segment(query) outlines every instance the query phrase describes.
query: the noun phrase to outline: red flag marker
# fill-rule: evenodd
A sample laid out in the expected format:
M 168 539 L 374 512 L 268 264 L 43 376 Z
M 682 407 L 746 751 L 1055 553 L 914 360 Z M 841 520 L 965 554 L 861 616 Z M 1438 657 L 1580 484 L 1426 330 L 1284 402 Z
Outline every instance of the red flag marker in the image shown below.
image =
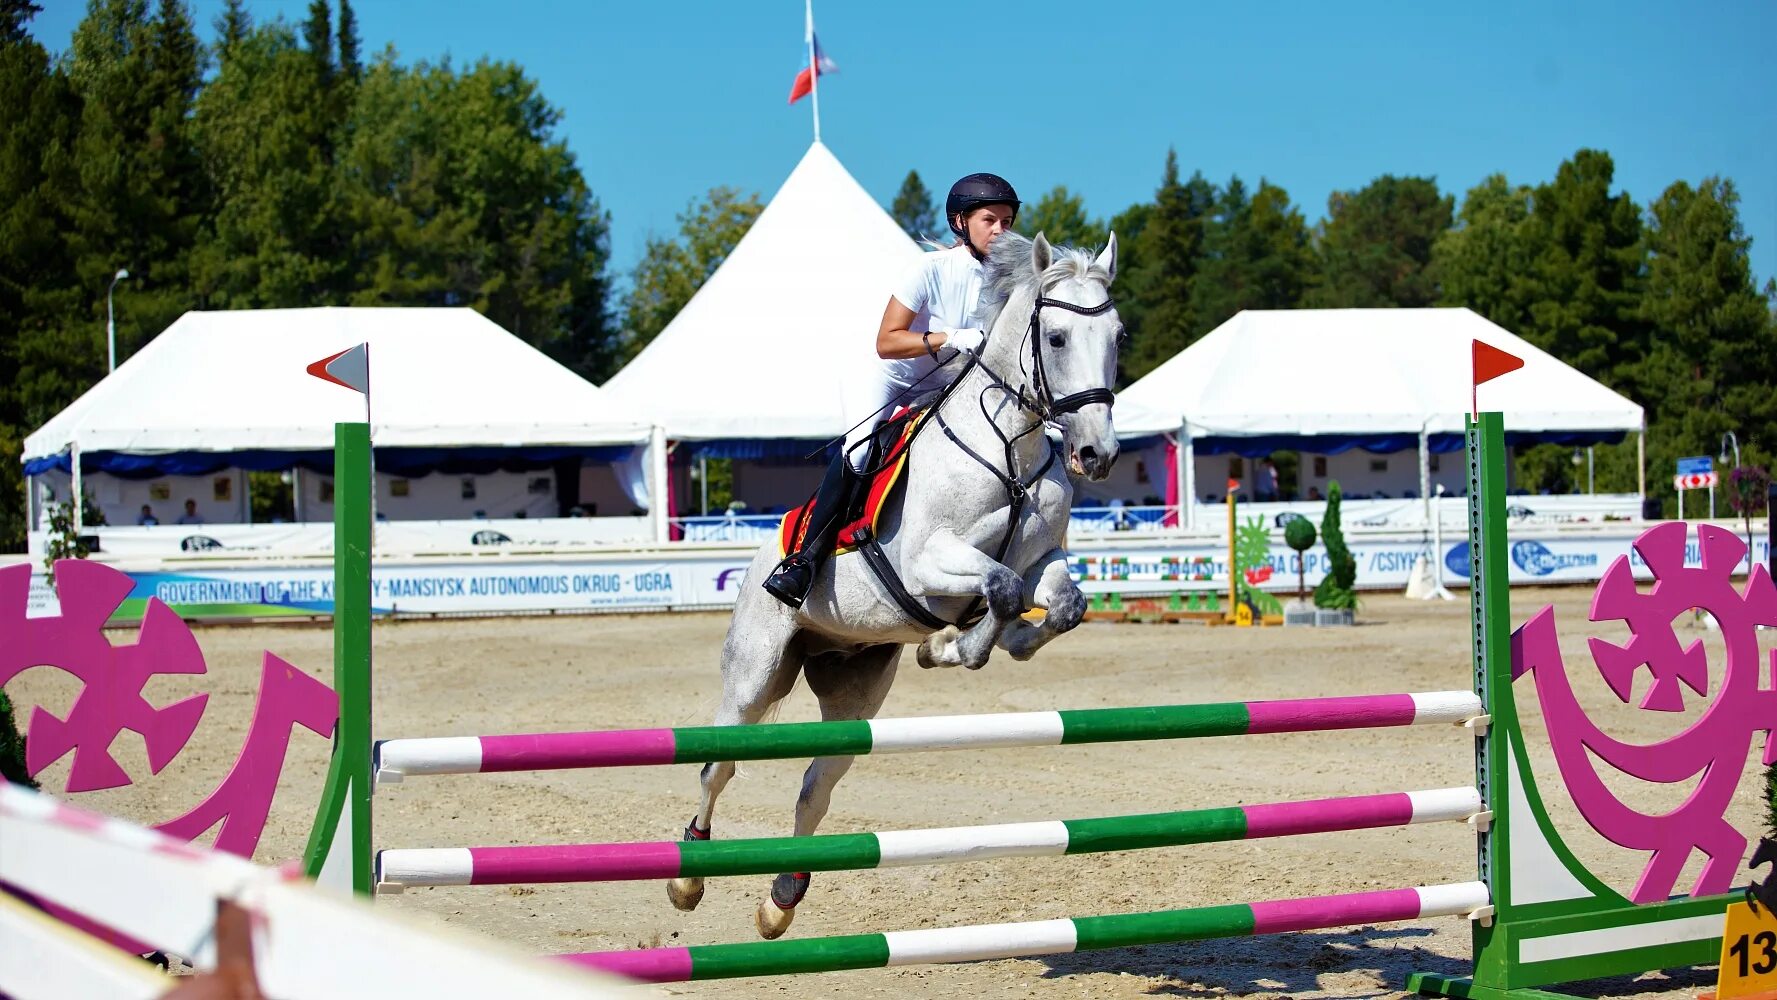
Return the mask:
M 365 421 L 369 423 L 371 414 L 368 344 L 363 343 L 312 363 L 305 368 L 307 372 L 316 377 L 363 394 L 365 405 Z
M 1523 367 L 1525 363 L 1523 359 L 1475 339 L 1472 343 L 1472 374 L 1471 403 L 1472 415 L 1478 417 L 1478 385 Z
M 365 394 L 369 392 L 368 361 L 368 344 L 361 344 L 310 364 L 306 369 L 309 374 L 322 379 Z

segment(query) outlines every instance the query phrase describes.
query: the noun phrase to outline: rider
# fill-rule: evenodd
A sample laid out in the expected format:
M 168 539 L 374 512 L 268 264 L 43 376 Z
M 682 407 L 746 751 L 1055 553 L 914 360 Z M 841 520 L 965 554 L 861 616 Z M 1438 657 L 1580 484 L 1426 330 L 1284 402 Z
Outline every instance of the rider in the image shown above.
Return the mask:
M 869 439 L 893 407 L 888 405 L 956 355 L 939 356 L 938 349 L 979 353 L 986 336 L 976 319 L 985 255 L 993 240 L 1011 227 L 1021 203 L 1012 185 L 995 174 L 977 173 L 960 178 L 951 188 L 946 201 L 946 217 L 957 240 L 950 248 L 924 255 L 896 287 L 885 308 L 876 338 L 877 363 L 859 366 L 843 384 L 844 419 L 855 424 L 818 488 L 801 549 L 786 556 L 762 586 L 790 608 L 802 606 L 821 564 L 831 550 L 853 490 L 869 459 Z

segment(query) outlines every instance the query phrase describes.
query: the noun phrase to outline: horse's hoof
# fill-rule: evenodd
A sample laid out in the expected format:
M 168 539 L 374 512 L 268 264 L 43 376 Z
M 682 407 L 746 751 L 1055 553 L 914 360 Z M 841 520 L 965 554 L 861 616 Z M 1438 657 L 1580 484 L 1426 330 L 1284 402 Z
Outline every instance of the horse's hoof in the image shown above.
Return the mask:
M 692 911 L 698 906 L 704 894 L 705 884 L 703 878 L 676 878 L 667 881 L 667 894 L 673 906 L 680 911 Z
M 755 917 L 756 928 L 760 936 L 767 940 L 773 940 L 782 936 L 791 924 L 794 918 L 795 908 L 782 909 L 768 897 L 761 901 L 756 910 Z
M 961 633 L 954 625 L 949 625 L 928 636 L 917 648 L 916 653 L 918 662 L 922 668 L 951 667 L 958 665 L 955 644 Z

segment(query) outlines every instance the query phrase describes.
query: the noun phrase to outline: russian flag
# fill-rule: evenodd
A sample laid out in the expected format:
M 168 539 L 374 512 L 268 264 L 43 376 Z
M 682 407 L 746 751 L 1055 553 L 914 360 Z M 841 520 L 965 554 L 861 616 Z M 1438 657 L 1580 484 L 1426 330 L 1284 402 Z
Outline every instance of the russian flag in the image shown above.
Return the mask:
M 793 104 L 812 91 L 816 74 L 824 75 L 837 72 L 838 68 L 836 63 L 824 53 L 814 31 L 810 14 L 805 42 L 812 50 L 813 57 L 810 65 L 804 66 L 796 76 L 789 97 L 788 103 Z

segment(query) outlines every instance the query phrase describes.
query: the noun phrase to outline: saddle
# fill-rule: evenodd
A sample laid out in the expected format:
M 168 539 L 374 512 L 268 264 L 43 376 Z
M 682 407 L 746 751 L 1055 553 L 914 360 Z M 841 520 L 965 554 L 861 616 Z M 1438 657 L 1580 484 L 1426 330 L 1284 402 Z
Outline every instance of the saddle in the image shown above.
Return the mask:
M 855 489 L 835 544 L 834 555 L 854 551 L 874 535 L 881 516 L 902 480 L 909 456 L 909 447 L 920 424 L 930 413 L 931 409 L 904 407 L 897 410 L 873 435 L 870 456 L 865 468 L 874 470 L 865 489 Z M 800 549 L 814 502 L 812 495 L 805 503 L 785 514 L 778 535 L 781 556 Z

